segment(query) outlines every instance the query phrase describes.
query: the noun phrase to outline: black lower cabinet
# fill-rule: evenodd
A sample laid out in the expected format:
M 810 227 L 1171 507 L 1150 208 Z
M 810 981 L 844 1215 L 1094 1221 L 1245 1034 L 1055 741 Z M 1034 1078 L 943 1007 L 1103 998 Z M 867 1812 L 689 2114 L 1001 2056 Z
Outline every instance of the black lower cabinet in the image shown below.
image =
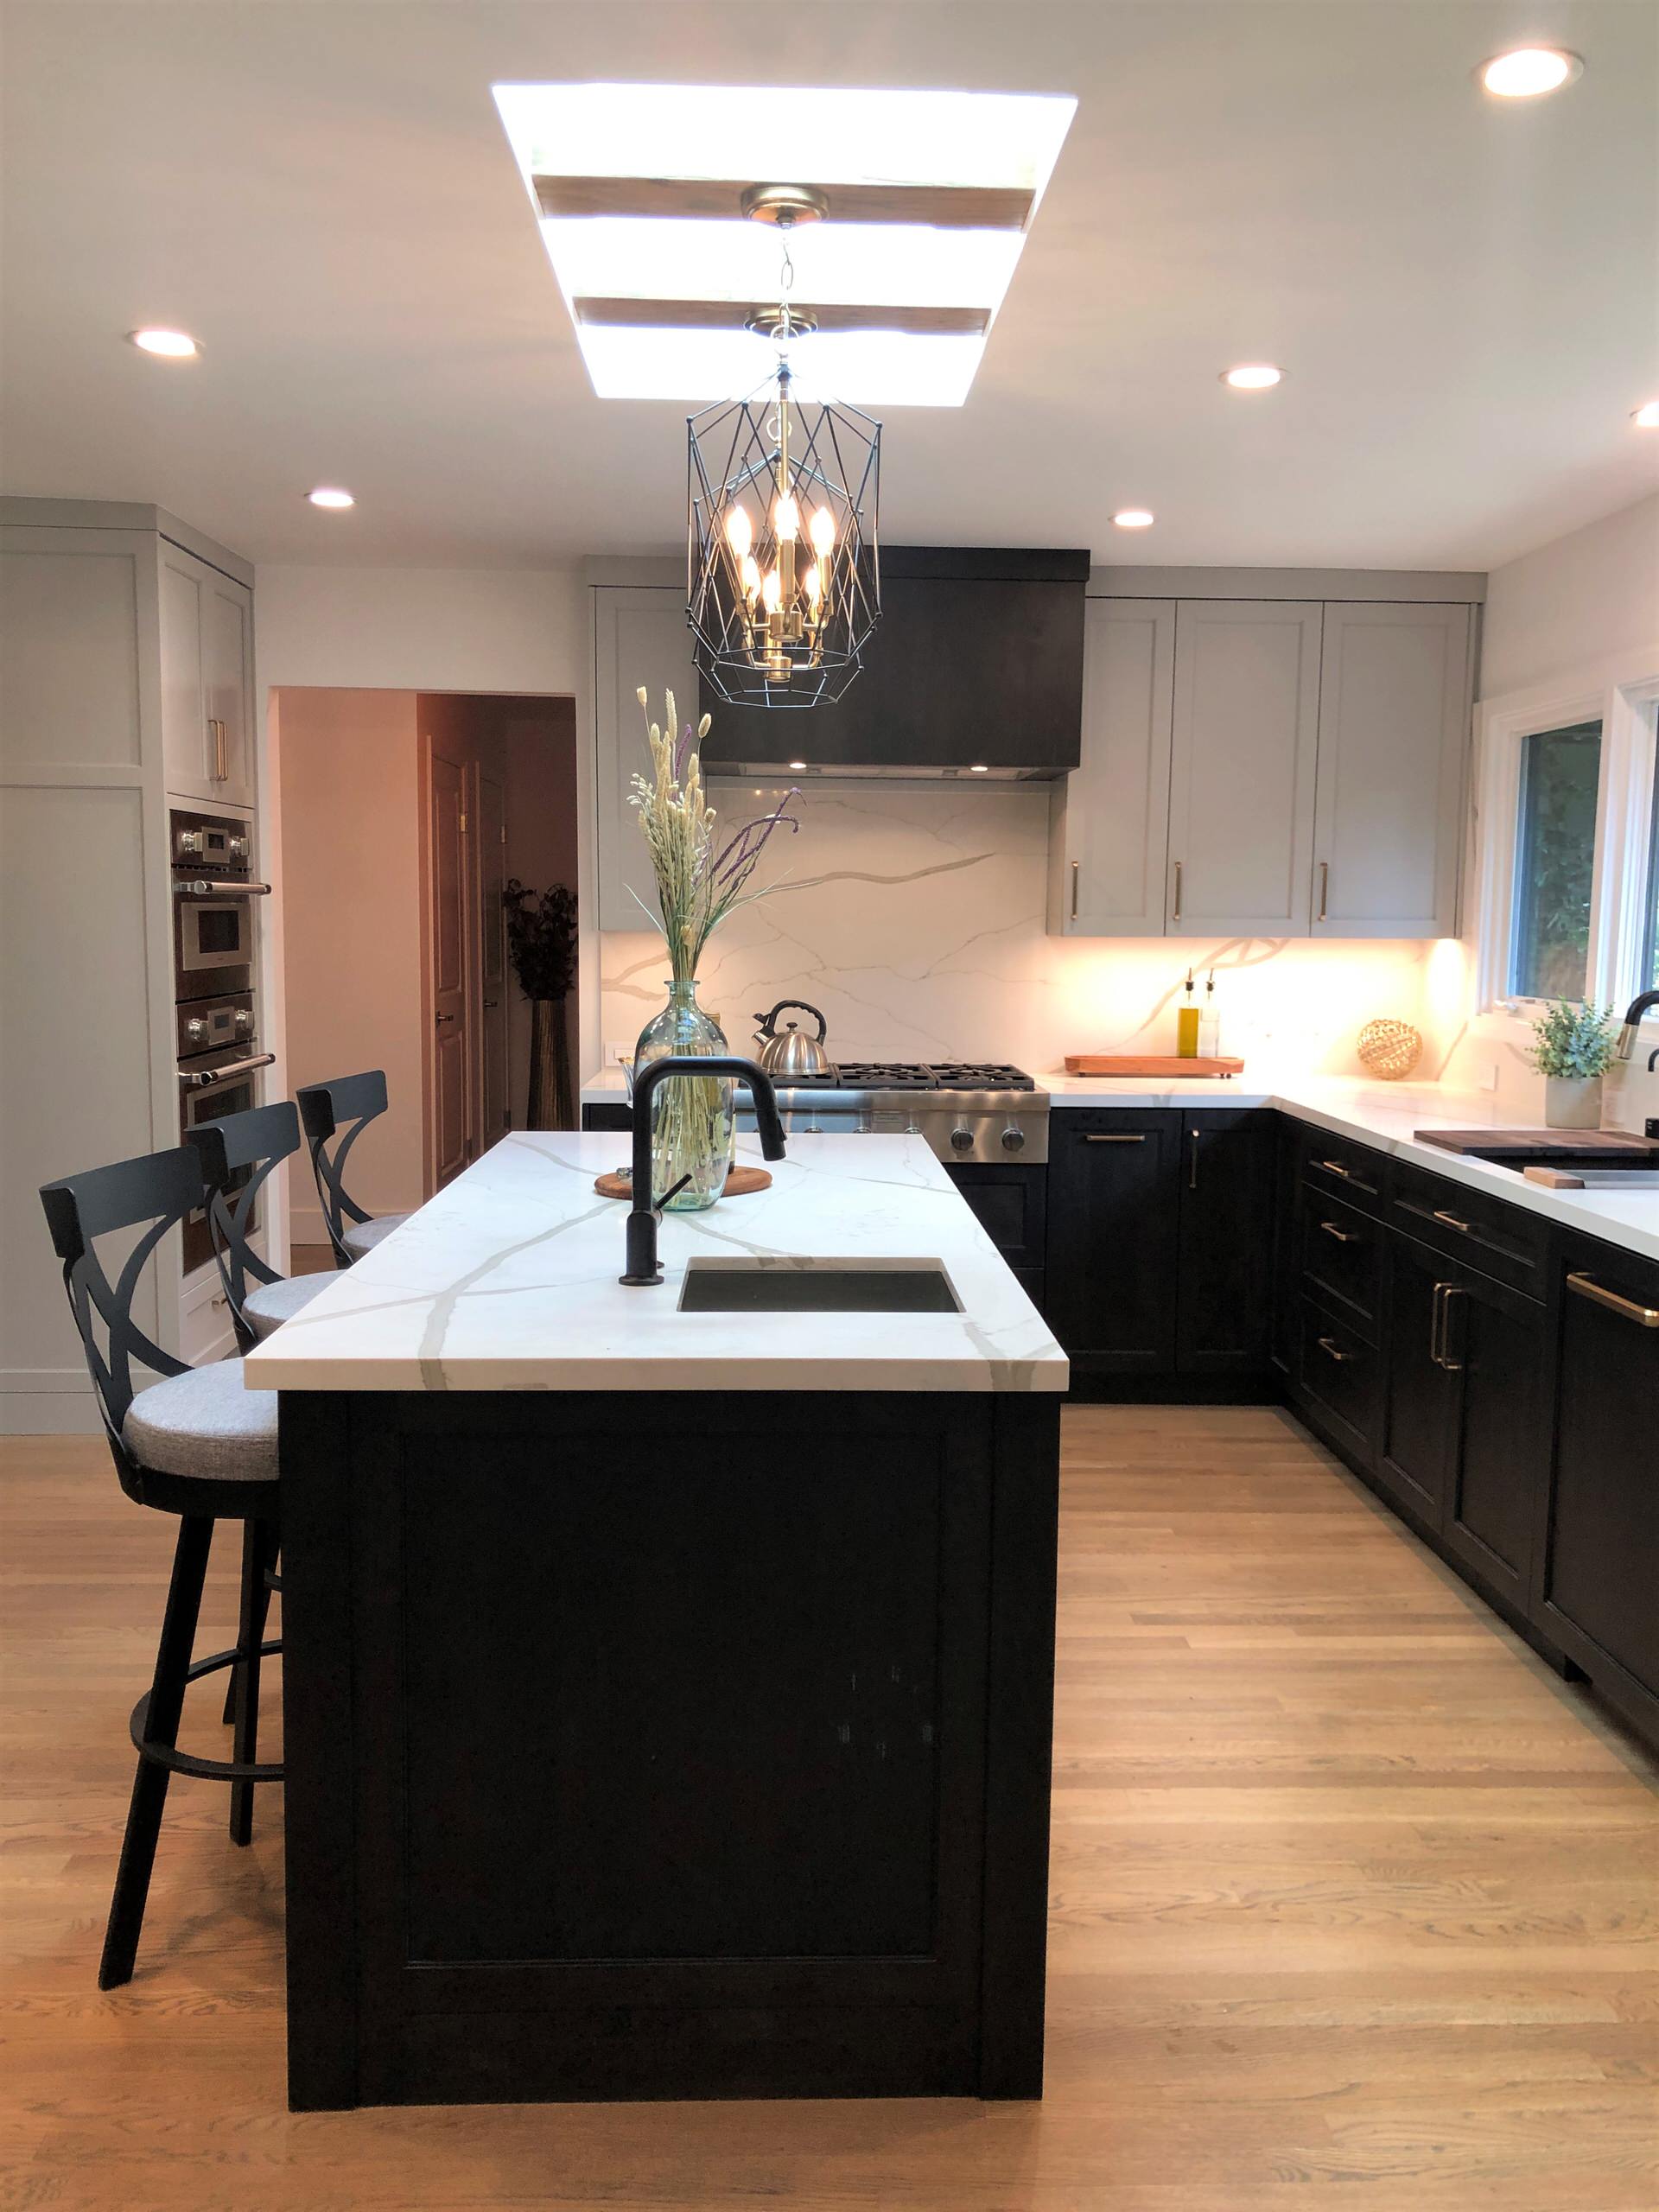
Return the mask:
M 1304 1298 L 1299 1308 L 1297 1336 L 1291 1378 L 1293 1401 L 1316 1431 L 1363 1471 L 1370 1471 L 1374 1459 L 1382 1363 L 1376 1347 L 1346 1322 L 1338 1320 L 1313 1300 Z
M 1278 1116 L 1274 1132 L 1274 1219 L 1269 1346 L 1269 1363 L 1282 1382 L 1290 1378 L 1294 1361 L 1300 1307 L 1300 1239 L 1305 1210 L 1299 1167 L 1300 1137 L 1300 1127 L 1287 1116 Z
M 1384 1327 L 1389 1355 L 1374 1475 L 1380 1488 L 1411 1516 L 1438 1535 L 1443 1525 L 1452 1429 L 1456 1417 L 1456 1377 L 1442 1363 L 1439 1350 L 1441 1306 L 1449 1264 L 1411 1238 L 1388 1235 L 1384 1259 Z
M 1018 1163 L 971 1163 L 960 1166 L 946 1163 L 946 1173 L 1039 1312 L 1045 1305 L 1047 1172 L 1045 1167 Z
M 1172 1110 L 1069 1109 L 1051 1113 L 1047 1286 L 1048 1323 L 1071 1359 L 1074 1380 L 1173 1373 L 1176 1351 L 1176 1277 L 1179 1244 L 1179 1176 L 1183 1116 Z
M 1659 1733 L 1659 1470 L 1656 1470 L 1656 1408 L 1659 1407 L 1659 1267 L 1583 1237 L 1562 1239 L 1560 1356 L 1553 1455 L 1540 1529 L 1535 1600 L 1538 1625 L 1587 1672 L 1599 1690 L 1652 1741 Z
M 1179 1168 L 1176 1365 L 1179 1372 L 1192 1376 L 1260 1376 L 1268 1365 L 1275 1172 L 1276 1116 L 1259 1109 L 1190 1113 L 1182 1118 Z

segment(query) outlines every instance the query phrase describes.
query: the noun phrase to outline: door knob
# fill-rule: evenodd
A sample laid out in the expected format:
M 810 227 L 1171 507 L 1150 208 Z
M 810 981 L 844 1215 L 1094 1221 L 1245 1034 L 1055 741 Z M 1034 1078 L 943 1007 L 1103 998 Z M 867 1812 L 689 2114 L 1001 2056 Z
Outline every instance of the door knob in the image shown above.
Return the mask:
M 435 1014 L 435 1027 L 442 1027 L 444 1023 L 455 1021 L 458 1017 L 449 1013 L 439 1012 Z

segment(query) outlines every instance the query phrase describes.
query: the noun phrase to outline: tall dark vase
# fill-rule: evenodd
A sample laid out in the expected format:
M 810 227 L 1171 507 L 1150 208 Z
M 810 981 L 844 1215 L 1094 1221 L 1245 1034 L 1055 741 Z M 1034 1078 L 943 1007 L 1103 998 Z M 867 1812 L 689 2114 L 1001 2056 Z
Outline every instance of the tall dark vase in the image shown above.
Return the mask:
M 533 999 L 531 1003 L 530 1084 L 526 1127 L 533 1130 L 573 1127 L 575 1119 L 565 1005 L 564 1000 Z

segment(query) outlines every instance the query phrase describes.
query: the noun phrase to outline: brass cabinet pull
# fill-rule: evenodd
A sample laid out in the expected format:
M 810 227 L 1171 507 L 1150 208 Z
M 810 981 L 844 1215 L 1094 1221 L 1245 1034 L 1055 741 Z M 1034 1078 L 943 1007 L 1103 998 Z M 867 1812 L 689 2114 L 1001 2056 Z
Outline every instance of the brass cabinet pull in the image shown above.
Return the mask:
M 1440 1365 L 1447 1373 L 1455 1373 L 1462 1371 L 1464 1361 L 1451 1357 L 1451 1311 L 1452 1299 L 1465 1299 L 1468 1294 L 1460 1286 L 1449 1283 L 1442 1286 Z
M 1433 1210 L 1432 1218 L 1460 1233 L 1467 1235 L 1474 1233 L 1472 1224 L 1443 1210 Z
M 1092 1133 L 1084 1135 L 1084 1141 L 1090 1144 L 1139 1144 L 1147 1141 L 1146 1133 L 1125 1134 L 1111 1134 Z
M 1567 1276 L 1567 1287 L 1578 1294 L 1601 1305 L 1645 1329 L 1659 1329 L 1659 1310 L 1626 1298 L 1607 1288 L 1586 1274 L 1575 1273 Z
M 1183 884 L 1183 863 L 1178 861 L 1173 863 L 1174 874 L 1174 894 L 1173 920 L 1178 924 L 1182 918 Z
M 1364 1241 L 1354 1232 L 1344 1231 L 1337 1223 L 1322 1219 L 1318 1224 L 1320 1230 L 1340 1243 L 1358 1243 Z
M 1322 861 L 1319 864 L 1320 873 L 1320 893 L 1317 920 L 1323 924 L 1328 918 L 1329 862 Z
M 228 779 L 228 765 L 224 722 L 220 719 L 208 718 L 207 727 L 212 737 L 213 750 L 213 779 L 222 782 Z
M 1445 1283 L 1438 1281 L 1434 1284 L 1431 1297 L 1429 1357 L 1433 1363 L 1443 1365 L 1440 1344 L 1440 1333 L 1442 1316 L 1442 1294 L 1447 1287 Z
M 1344 1351 L 1338 1347 L 1333 1339 L 1327 1336 L 1321 1336 L 1317 1340 L 1319 1346 L 1335 1363 L 1345 1363 L 1356 1358 L 1357 1355 Z
M 1201 1133 L 1200 1128 L 1193 1128 L 1191 1132 L 1192 1138 L 1189 1178 L 1189 1189 L 1196 1191 L 1198 1182 L 1198 1165 Z
M 1070 914 L 1071 918 L 1077 919 L 1078 913 L 1080 863 L 1074 859 L 1071 864 L 1071 874 Z
M 1313 1163 L 1320 1168 L 1335 1174 L 1345 1180 L 1354 1180 L 1352 1172 L 1340 1161 L 1325 1158 Z

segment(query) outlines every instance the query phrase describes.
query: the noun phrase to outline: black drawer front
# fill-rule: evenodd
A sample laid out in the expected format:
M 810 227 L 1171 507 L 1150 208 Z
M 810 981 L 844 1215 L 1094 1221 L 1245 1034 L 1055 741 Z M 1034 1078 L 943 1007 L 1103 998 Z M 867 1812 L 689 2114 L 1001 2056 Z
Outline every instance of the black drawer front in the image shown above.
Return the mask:
M 627 1103 L 585 1104 L 581 1110 L 582 1127 L 584 1132 L 630 1132 L 632 1125 L 632 1108 Z
M 1045 1166 L 996 1164 L 947 1165 L 950 1179 L 1011 1268 L 1017 1272 L 1043 1269 L 1046 1261 L 1047 1170 Z
M 1389 1218 L 1394 1225 L 1448 1255 L 1461 1258 L 1510 1287 L 1541 1300 L 1545 1294 L 1548 1226 L 1542 1217 L 1402 1160 L 1395 1160 L 1390 1179 Z
M 1380 1395 L 1382 1362 L 1378 1351 L 1349 1325 L 1335 1320 L 1310 1300 L 1302 1301 L 1294 1375 L 1295 1387 L 1360 1463 L 1369 1468 L 1373 1460 Z
M 1380 1300 L 1380 1262 L 1383 1232 L 1378 1221 L 1314 1188 L 1306 1193 L 1301 1225 L 1302 1281 L 1305 1288 L 1343 1315 L 1370 1338 L 1375 1337 Z
M 1314 1128 L 1304 1131 L 1301 1155 L 1303 1178 L 1310 1189 L 1324 1196 L 1338 1198 L 1363 1211 L 1380 1213 L 1383 1204 L 1385 1155 L 1344 1138 L 1335 1137 Z

